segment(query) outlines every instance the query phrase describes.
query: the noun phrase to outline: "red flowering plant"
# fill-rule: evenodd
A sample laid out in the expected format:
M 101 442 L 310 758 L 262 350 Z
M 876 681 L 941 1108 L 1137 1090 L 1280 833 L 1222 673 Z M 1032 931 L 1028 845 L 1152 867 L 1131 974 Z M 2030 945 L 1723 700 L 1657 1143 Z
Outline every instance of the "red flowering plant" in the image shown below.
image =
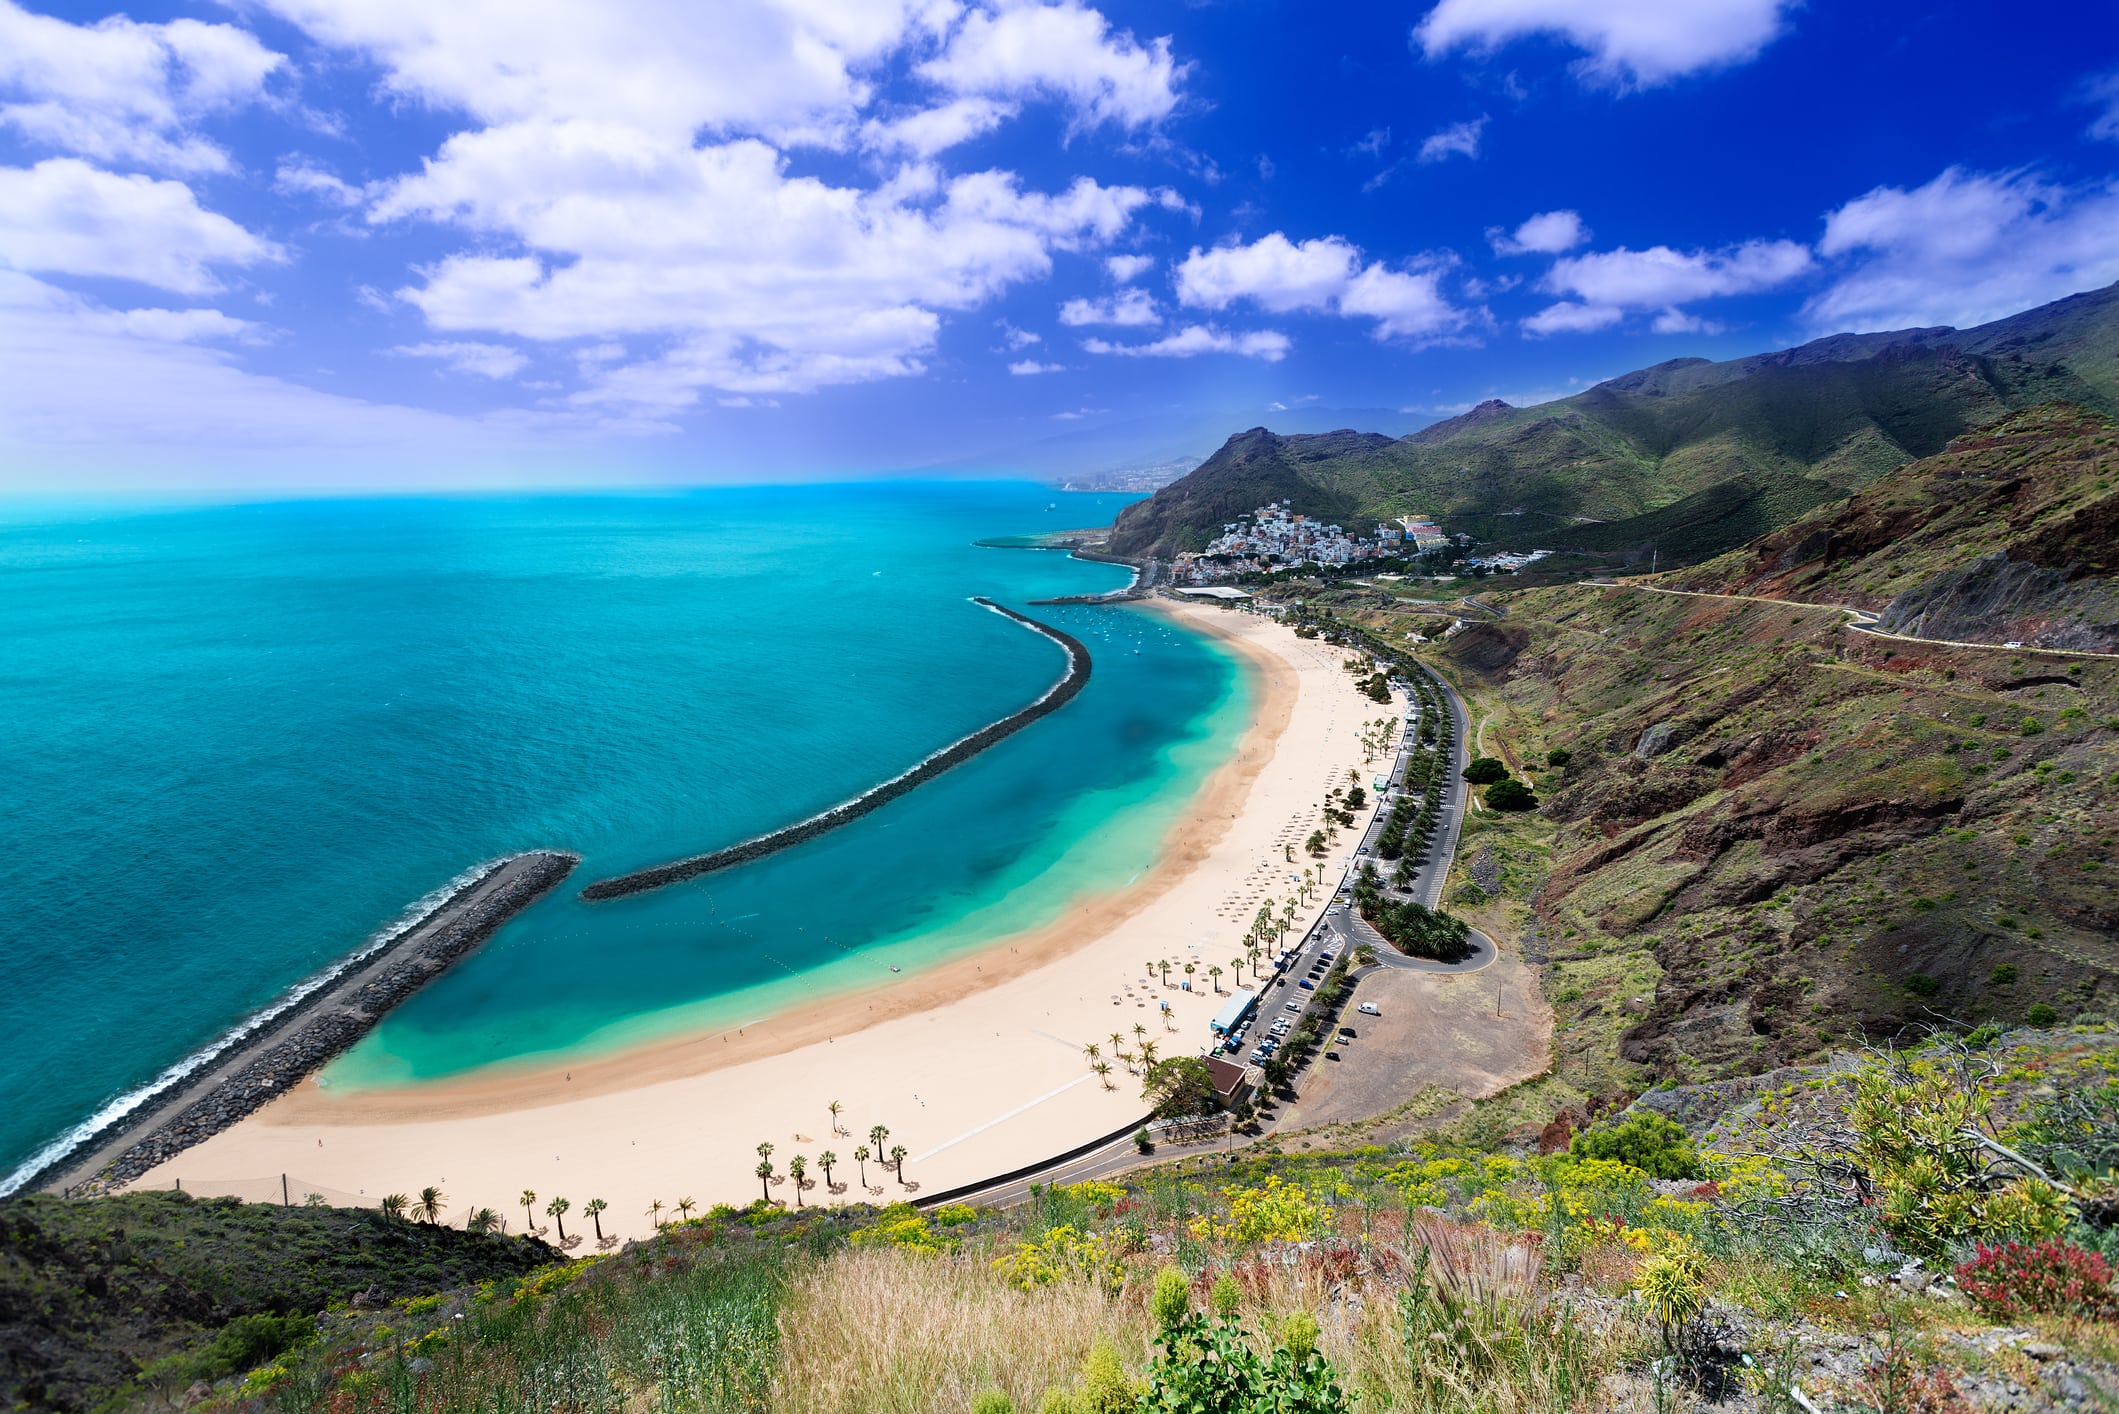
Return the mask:
M 2112 1290 L 2113 1268 L 2101 1255 L 2057 1238 L 2030 1242 L 2006 1241 L 1997 1245 L 1978 1244 L 1974 1258 L 1956 1267 L 1957 1284 L 1976 1307 L 1991 1319 L 2007 1321 L 2029 1314 L 2082 1316 L 2098 1319 L 2119 1318 L 2119 1299 Z

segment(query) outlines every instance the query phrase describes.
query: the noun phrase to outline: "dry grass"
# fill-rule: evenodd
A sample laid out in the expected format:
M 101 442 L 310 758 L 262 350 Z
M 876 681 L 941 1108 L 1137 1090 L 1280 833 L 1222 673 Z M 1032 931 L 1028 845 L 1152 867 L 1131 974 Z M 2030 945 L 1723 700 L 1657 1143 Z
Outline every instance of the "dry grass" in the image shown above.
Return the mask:
M 1073 1385 L 1094 1342 L 1107 1337 L 1129 1357 L 1148 1350 L 1153 1327 L 1136 1292 L 1112 1302 L 1093 1284 L 1066 1280 L 1026 1291 L 1000 1280 L 977 1255 L 951 1257 L 897 1249 L 844 1250 L 792 1282 L 780 1316 L 782 1361 L 771 1407 L 817 1414 L 930 1414 L 967 1409 L 979 1391 L 1002 1388 L 1024 1409 L 1035 1409 L 1047 1388 Z

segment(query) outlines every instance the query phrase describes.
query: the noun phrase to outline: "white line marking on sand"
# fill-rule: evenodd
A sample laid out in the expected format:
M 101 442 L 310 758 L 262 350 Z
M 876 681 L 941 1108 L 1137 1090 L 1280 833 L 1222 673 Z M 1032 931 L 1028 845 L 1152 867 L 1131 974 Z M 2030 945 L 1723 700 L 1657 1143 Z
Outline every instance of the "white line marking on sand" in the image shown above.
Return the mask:
M 913 1161 L 924 1162 L 947 1150 L 1011 1119 L 1096 1077 L 1093 1073 L 1080 1077 L 966 1132 L 922 1154 L 914 1156 Z

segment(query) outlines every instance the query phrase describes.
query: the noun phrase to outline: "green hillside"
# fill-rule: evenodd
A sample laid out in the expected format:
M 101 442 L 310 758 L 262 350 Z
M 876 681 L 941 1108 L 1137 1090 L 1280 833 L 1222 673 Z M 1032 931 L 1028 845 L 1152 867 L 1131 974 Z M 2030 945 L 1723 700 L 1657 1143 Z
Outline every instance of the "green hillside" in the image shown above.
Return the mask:
M 84 1411 L 145 1400 L 150 1387 L 174 1394 L 266 1361 L 314 1324 L 280 1319 L 312 1316 L 327 1306 L 413 1297 L 536 1270 L 560 1255 L 542 1242 L 386 1218 L 377 1211 L 247 1204 L 232 1198 L 196 1200 L 181 1192 L 142 1192 L 85 1201 L 34 1195 L 0 1202 L 0 1406 L 12 1410 Z
M 2018 413 L 1956 440 L 1945 453 L 1901 468 L 1852 498 L 1813 511 L 1741 550 L 1717 558 L 1669 581 L 1675 587 L 1849 605 L 1881 614 L 1880 628 L 1929 637 L 2119 652 L 2119 464 L 2119 422 L 2076 406 L 2052 403 Z
M 1571 398 L 1523 409 L 1494 401 L 1401 439 L 1351 432 L 1281 437 L 1260 427 L 1237 435 L 1192 473 L 1121 514 L 1111 540 L 1115 553 L 1140 555 L 1199 548 L 1227 521 L 1267 500 L 1290 499 L 1298 511 L 1352 526 L 1387 515 L 1429 514 L 1498 543 L 1607 551 L 1671 540 L 1666 553 L 1684 560 L 1720 553 L 1823 502 L 1859 490 L 1887 471 L 1943 450 L 1954 437 L 2038 402 L 2061 400 L 2119 413 L 2119 285 L 1966 330 L 1932 329 L 1828 337 L 1790 350 L 1722 362 L 1683 358 L 1615 378 Z M 1738 486 L 1659 519 L 1647 518 L 1734 481 Z

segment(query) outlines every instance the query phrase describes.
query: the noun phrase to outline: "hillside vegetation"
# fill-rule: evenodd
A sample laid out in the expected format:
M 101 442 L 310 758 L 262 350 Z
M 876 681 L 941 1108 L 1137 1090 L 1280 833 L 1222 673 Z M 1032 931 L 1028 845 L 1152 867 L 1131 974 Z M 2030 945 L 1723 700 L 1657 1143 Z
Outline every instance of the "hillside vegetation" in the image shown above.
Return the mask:
M 1494 401 L 1401 439 L 1349 431 L 1284 437 L 1259 428 L 1238 434 L 1193 472 L 1122 513 L 1111 539 L 1114 553 L 1140 555 L 1200 548 L 1224 523 L 1268 500 L 1290 499 L 1299 512 L 1353 526 L 1387 515 L 1430 514 L 1499 544 L 1610 552 L 1654 543 L 1668 559 L 1695 560 L 1729 549 L 1913 460 L 1937 454 L 1956 436 L 2039 402 L 2062 400 L 2119 413 L 2119 286 L 2077 296 L 1970 330 L 1930 329 L 1827 338 L 1789 350 L 1723 362 L 1683 358 L 1612 379 L 1576 396 L 1524 409 Z
M 1668 581 L 1673 587 L 1851 605 L 1880 613 L 1879 628 L 1920 636 L 2119 652 L 2119 422 L 2078 407 L 2058 403 L 2030 409 L 1956 440 L 1943 454 L 1906 466 L 1852 498 L 1803 516 L 1777 532 Z
M 78 1411 L 146 1394 L 136 1380 L 160 1360 L 159 1378 L 180 1391 L 204 1376 L 240 1371 L 275 1352 L 286 1336 L 265 1318 L 312 1314 L 358 1294 L 378 1302 L 532 1271 L 557 1255 L 540 1241 L 464 1232 L 433 1224 L 390 1221 L 376 1211 L 246 1204 L 231 1198 L 196 1200 L 181 1192 L 142 1192 L 86 1202 L 31 1195 L 0 1203 L 0 1405 L 10 1409 Z M 232 1366 L 169 1359 L 211 1346 L 220 1338 Z
M 1910 1055 L 1852 1054 L 1762 1086 L 1675 1089 L 1575 1136 L 1478 1135 L 1479 1125 L 1382 1148 L 1287 1154 L 1275 1142 L 1034 1193 L 1013 1210 L 721 1207 L 614 1254 L 357 1305 L 337 1298 L 285 1326 L 291 1343 L 202 1389 L 133 1391 L 130 1407 L 289 1414 L 772 1411 L 836 1414 L 1346 1414 L 1610 1410 L 2039 1411 L 2079 1406 L 2090 1388 L 2119 1384 L 2105 1208 L 2119 1136 L 2119 1035 L 2094 1026 L 1931 1041 Z M 1966 1131 L 2021 1152 L 2014 1163 L 1969 1163 L 1948 1141 Z M 299 1215 L 262 1207 L 259 1227 Z

